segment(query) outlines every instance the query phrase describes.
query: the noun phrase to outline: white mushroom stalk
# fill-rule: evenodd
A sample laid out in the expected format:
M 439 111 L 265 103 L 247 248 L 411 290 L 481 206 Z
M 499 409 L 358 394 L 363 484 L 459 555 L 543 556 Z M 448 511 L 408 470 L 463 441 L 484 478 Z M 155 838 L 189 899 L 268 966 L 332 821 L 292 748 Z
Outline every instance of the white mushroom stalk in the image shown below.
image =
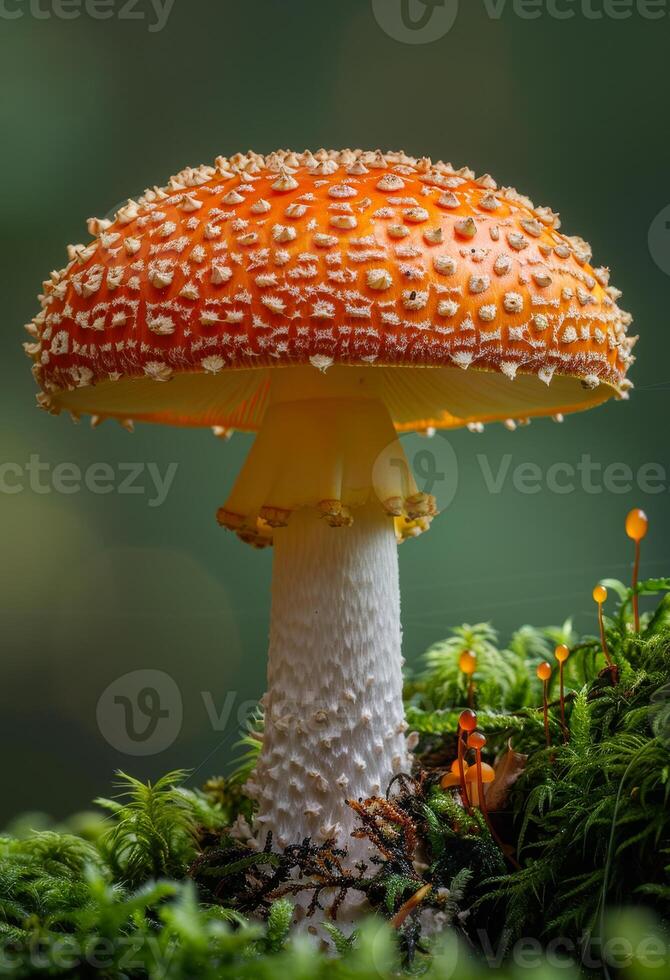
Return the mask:
M 219 522 L 235 529 L 246 540 L 261 544 L 272 539 L 275 547 L 267 695 L 264 699 L 265 727 L 260 761 L 247 789 L 259 805 L 255 823 L 259 841 L 265 842 L 269 831 L 277 847 L 309 837 L 318 842 L 332 839 L 361 856 L 365 849 L 350 838 L 355 819 L 346 801 L 385 793 L 394 775 L 408 769 L 402 696 L 401 637 L 397 549 L 398 531 L 414 534 L 427 527 L 435 509 L 432 498 L 418 491 L 378 388 L 379 377 L 372 370 L 320 372 L 310 367 L 276 371 L 264 422 L 226 506 L 219 513 Z
M 267 696 L 264 700 L 265 726 L 261 756 L 248 789 L 258 805 L 256 824 L 262 842 L 270 830 L 278 847 L 310 837 L 318 844 L 329 838 L 349 847 L 351 857 L 365 855 L 360 843 L 350 838 L 355 816 L 345 801 L 384 793 L 393 775 L 408 768 L 402 695 L 400 606 L 397 545 L 392 523 L 374 502 L 357 511 L 352 527 L 334 530 L 316 512 L 306 509 L 294 513 L 288 526 L 275 534 Z

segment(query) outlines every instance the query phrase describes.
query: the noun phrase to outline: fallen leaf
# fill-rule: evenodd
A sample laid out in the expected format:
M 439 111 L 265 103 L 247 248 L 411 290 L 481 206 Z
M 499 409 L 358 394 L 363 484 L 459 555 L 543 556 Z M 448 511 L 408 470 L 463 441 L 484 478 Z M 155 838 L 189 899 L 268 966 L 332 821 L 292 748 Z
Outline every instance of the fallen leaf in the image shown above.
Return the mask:
M 525 768 L 528 756 L 517 752 L 512 748 L 510 739 L 507 750 L 499 758 L 495 766 L 495 781 L 486 786 L 486 804 L 489 811 L 494 811 L 503 809 L 507 803 L 511 789 Z

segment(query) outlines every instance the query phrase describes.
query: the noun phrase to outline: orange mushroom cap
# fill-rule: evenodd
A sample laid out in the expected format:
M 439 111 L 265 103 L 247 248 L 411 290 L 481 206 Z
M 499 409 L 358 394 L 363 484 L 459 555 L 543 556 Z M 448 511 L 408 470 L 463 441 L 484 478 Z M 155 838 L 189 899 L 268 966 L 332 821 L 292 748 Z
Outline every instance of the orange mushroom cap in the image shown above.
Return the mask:
M 481 774 L 483 783 L 492 783 L 495 779 L 495 770 L 489 764 L 482 762 L 481 765 Z M 471 766 L 465 774 L 465 778 L 466 782 L 477 782 L 477 766 Z
M 380 370 L 385 401 L 397 429 L 447 428 L 493 420 L 576 411 L 626 393 L 634 339 L 625 335 L 632 318 L 617 307 L 618 291 L 608 285 L 608 269 L 591 267 L 591 252 L 582 239 L 563 236 L 556 215 L 488 177 L 399 153 L 322 150 L 314 154 L 283 151 L 265 157 L 252 153 L 217 159 L 214 165 L 188 169 L 122 207 L 111 220 L 90 219 L 91 242 L 69 247 L 69 264 L 44 282 L 41 311 L 27 327 L 32 339 L 25 345 L 42 392 L 37 398 L 43 409 L 177 424 L 258 430 L 267 404 L 270 368 L 308 364 L 374 366 Z M 432 373 L 399 371 L 418 367 L 433 367 Z
M 537 667 L 536 674 L 539 680 L 545 681 L 550 680 L 552 671 L 551 666 L 547 661 L 540 663 Z
M 442 789 L 446 789 L 458 787 L 460 784 L 460 775 L 456 772 L 451 771 L 443 775 L 440 780 L 440 785 Z M 464 772 L 467 772 L 468 767 L 464 764 Z

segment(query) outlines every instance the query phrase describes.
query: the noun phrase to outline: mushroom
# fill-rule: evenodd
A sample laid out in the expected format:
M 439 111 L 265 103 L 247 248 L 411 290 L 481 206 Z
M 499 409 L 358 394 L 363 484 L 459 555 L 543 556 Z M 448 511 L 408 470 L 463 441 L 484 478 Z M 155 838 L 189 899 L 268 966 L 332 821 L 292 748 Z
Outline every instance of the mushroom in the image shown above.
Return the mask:
M 443 775 L 440 780 L 440 785 L 442 789 L 449 789 L 457 787 L 461 788 L 461 784 L 460 769 L 462 764 L 464 774 L 466 774 L 469 768 L 468 763 L 457 758 L 452 763 L 448 772 Z
M 466 775 L 466 783 L 471 783 L 470 789 L 471 801 L 473 805 L 479 808 L 486 819 L 488 815 L 485 804 L 485 793 L 483 786 L 495 780 L 495 770 L 489 765 L 478 759 L 477 764 L 468 768 Z
M 556 214 L 468 170 L 398 152 L 324 151 L 220 156 L 212 166 L 190 167 L 121 208 L 111 221 L 89 223 L 93 241 L 70 249 L 68 265 L 47 278 L 26 348 L 40 392 L 37 403 L 49 412 L 185 426 L 211 426 L 219 436 L 237 429 L 258 435 L 228 500 L 218 511 L 219 523 L 253 546 L 275 545 L 268 677 L 262 750 L 249 790 L 257 803 L 254 832 L 280 846 L 308 837 L 348 844 L 354 818 L 344 799 L 384 792 L 394 774 L 409 767 L 402 699 L 400 611 L 396 541 L 426 531 L 436 511 L 435 500 L 418 488 L 398 442 L 398 433 L 503 423 L 574 412 L 627 394 L 633 339 L 606 270 L 591 268 L 588 245 L 560 233 Z

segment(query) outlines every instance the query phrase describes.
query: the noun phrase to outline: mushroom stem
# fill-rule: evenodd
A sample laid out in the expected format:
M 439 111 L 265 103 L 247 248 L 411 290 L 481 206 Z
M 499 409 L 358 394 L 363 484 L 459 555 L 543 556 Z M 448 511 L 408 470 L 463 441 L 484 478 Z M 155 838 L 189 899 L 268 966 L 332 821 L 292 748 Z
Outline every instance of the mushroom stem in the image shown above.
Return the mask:
M 366 844 L 350 839 L 356 816 L 344 800 L 385 793 L 393 774 L 408 769 L 402 691 L 400 608 L 397 545 L 392 522 L 375 501 L 356 510 L 356 519 L 349 528 L 330 528 L 314 509 L 304 508 L 294 513 L 288 526 L 276 529 L 267 693 L 264 699 L 265 728 L 260 759 L 247 788 L 258 803 L 256 826 L 260 841 L 272 830 L 274 845 L 281 847 L 311 837 L 317 844 L 331 837 L 357 859 L 366 855 Z
M 489 822 L 485 802 L 482 775 L 482 768 L 481 749 L 475 749 L 476 763 L 476 771 L 477 799 L 473 801 L 475 806 L 479 807 L 488 824 Z
M 274 530 L 286 526 L 294 512 L 304 508 L 318 508 L 325 522 L 336 528 L 353 524 L 357 509 L 373 499 L 388 521 L 394 524 L 399 540 L 425 531 L 435 513 L 435 500 L 429 493 L 419 492 L 380 389 L 380 379 L 373 373 L 344 368 L 340 372 L 333 368 L 325 374 L 312 368 L 305 370 L 297 367 L 277 372 L 269 387 L 261 427 L 226 502 L 216 515 L 219 523 L 237 532 L 242 539 L 256 545 L 271 544 Z

